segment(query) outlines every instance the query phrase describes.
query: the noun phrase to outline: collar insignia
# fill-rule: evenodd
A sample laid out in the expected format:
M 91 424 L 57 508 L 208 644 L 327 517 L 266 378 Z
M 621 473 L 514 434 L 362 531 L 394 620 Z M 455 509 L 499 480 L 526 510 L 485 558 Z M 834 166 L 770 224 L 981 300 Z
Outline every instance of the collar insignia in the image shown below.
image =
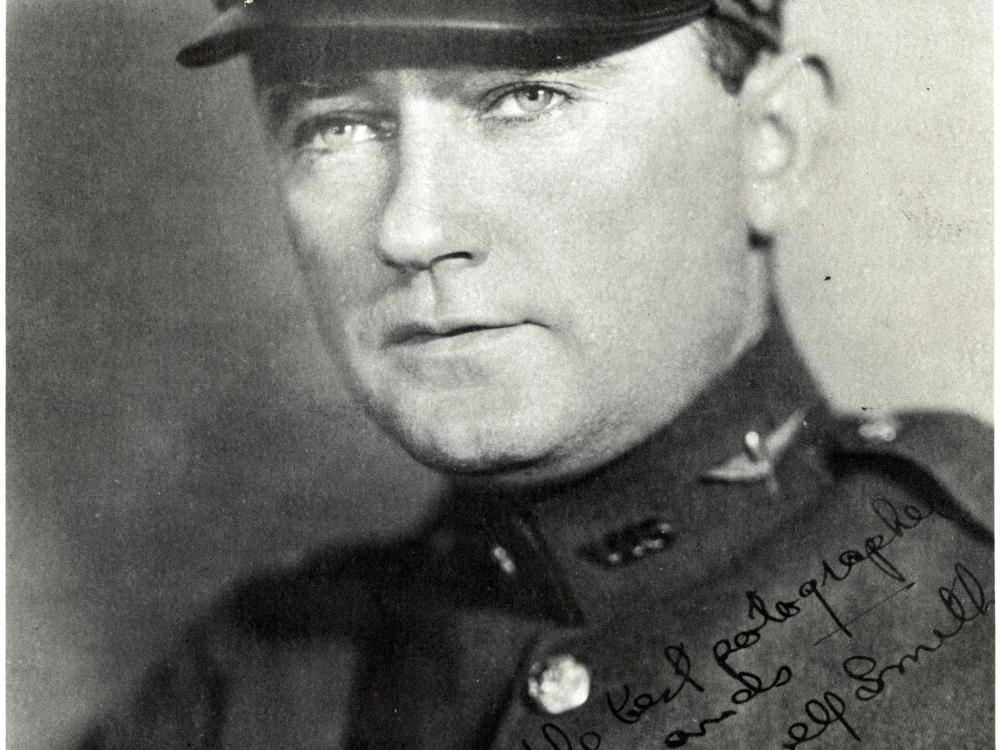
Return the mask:
M 796 411 L 774 431 L 762 438 L 758 431 L 748 431 L 744 437 L 744 452 L 705 472 L 702 476 L 705 480 L 732 483 L 750 483 L 765 481 L 773 495 L 777 490 L 775 468 L 802 425 L 805 416 L 803 411 Z

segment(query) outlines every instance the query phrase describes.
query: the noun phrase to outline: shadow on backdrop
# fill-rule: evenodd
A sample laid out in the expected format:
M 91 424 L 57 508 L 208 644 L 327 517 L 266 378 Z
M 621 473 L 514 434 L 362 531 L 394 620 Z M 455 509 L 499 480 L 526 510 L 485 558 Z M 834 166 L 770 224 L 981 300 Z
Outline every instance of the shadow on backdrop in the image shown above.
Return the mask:
M 193 74 L 173 65 L 173 54 L 208 20 L 208 3 L 20 1 L 8 4 L 8 642 L 8 746 L 50 748 L 69 737 L 84 718 L 115 699 L 148 661 L 166 648 L 180 626 L 241 572 L 286 561 L 323 542 L 398 533 L 419 521 L 432 505 L 434 481 L 366 423 L 346 399 L 319 348 L 261 159 L 261 138 L 242 65 L 231 64 Z M 861 0 L 845 0 L 834 9 L 799 0 L 805 34 L 817 31 L 844 89 L 844 111 L 826 154 L 829 192 L 789 236 L 780 276 L 794 330 L 837 403 L 846 408 L 944 403 L 991 415 L 991 208 L 989 31 L 973 31 L 990 9 L 957 19 L 945 9 L 887 3 L 877 28 Z
M 428 506 L 430 480 L 363 422 L 324 366 L 259 160 L 260 134 L 249 103 L 247 78 L 240 66 L 228 65 L 197 80 L 171 62 L 179 41 L 202 25 L 209 10 L 191 3 L 12 3 L 9 11 L 8 188 L 8 735 L 11 748 L 49 747 L 120 690 L 152 655 L 164 649 L 182 623 L 241 571 L 285 560 L 324 541 L 394 533 L 412 524 Z

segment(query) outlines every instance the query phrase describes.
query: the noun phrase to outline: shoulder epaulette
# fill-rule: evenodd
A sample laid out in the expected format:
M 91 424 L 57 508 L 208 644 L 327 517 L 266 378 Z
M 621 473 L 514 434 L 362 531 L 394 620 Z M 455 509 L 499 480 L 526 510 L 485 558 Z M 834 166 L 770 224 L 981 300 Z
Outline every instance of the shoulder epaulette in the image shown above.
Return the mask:
M 973 417 L 961 413 L 925 411 L 900 413 L 867 418 L 843 417 L 834 424 L 833 450 L 842 457 L 862 460 L 866 456 L 908 465 L 939 491 L 939 500 L 951 506 L 941 510 L 966 526 L 978 536 L 993 540 L 993 429 Z

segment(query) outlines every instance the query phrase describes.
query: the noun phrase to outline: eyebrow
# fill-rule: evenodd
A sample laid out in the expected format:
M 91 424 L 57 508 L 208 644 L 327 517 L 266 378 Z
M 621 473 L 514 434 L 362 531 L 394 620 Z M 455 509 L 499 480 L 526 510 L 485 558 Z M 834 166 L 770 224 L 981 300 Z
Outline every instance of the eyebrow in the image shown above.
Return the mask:
M 304 76 L 298 79 L 289 81 L 278 81 L 261 84 L 258 88 L 264 91 L 277 90 L 316 92 L 322 95 L 335 95 L 370 83 L 368 76 L 371 71 L 354 70 L 346 72 L 336 73 L 320 73 L 314 77 Z M 592 72 L 613 72 L 622 68 L 621 63 L 604 58 L 597 58 L 589 60 L 577 61 L 570 60 L 563 64 L 539 66 L 526 67 L 508 66 L 468 66 L 469 72 L 487 74 L 491 72 L 505 73 L 519 77 L 529 77 L 551 73 Z
M 521 69 L 517 68 L 511 68 L 512 72 L 522 73 L 526 75 L 532 75 L 550 72 L 615 72 L 621 69 L 622 64 L 607 57 L 599 57 L 591 59 L 575 60 L 571 59 L 560 65 Z
M 313 99 L 332 98 L 344 95 L 371 83 L 364 75 L 350 75 L 326 76 L 321 78 L 297 80 L 293 82 L 279 82 L 259 84 L 255 87 L 258 103 L 263 109 L 268 133 L 273 136 L 283 125 L 296 104 Z
M 313 77 L 304 76 L 296 80 L 265 82 L 258 82 L 256 89 L 259 104 L 263 105 L 267 118 L 267 128 L 272 134 L 281 127 L 296 104 L 305 100 L 344 96 L 353 91 L 372 85 L 371 70 L 350 70 L 336 73 L 320 73 Z M 570 59 L 564 64 L 549 65 L 534 67 L 478 66 L 472 65 L 467 68 L 474 75 L 502 74 L 525 79 L 577 73 L 614 73 L 622 68 L 622 64 L 604 57 L 583 60 Z
M 267 84 L 259 86 L 257 90 L 258 99 L 271 110 L 277 105 L 290 103 L 299 98 L 332 98 L 363 87 L 370 82 L 359 76 L 350 78 L 308 79 L 292 82 L 284 82 Z

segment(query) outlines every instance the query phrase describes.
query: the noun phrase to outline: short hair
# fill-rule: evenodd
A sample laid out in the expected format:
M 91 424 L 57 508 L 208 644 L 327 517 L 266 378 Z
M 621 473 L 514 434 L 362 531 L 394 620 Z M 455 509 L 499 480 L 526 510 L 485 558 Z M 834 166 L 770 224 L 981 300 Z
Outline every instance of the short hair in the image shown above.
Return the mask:
M 752 27 L 715 12 L 711 12 L 695 24 L 707 57 L 707 64 L 719 78 L 725 90 L 731 94 L 739 93 L 747 75 L 763 52 L 779 52 L 780 46 L 774 39 L 756 31 Z M 782 20 L 782 7 L 784 0 L 771 0 L 770 4 L 766 3 L 767 11 L 780 28 Z M 755 0 L 735 0 L 752 7 Z

